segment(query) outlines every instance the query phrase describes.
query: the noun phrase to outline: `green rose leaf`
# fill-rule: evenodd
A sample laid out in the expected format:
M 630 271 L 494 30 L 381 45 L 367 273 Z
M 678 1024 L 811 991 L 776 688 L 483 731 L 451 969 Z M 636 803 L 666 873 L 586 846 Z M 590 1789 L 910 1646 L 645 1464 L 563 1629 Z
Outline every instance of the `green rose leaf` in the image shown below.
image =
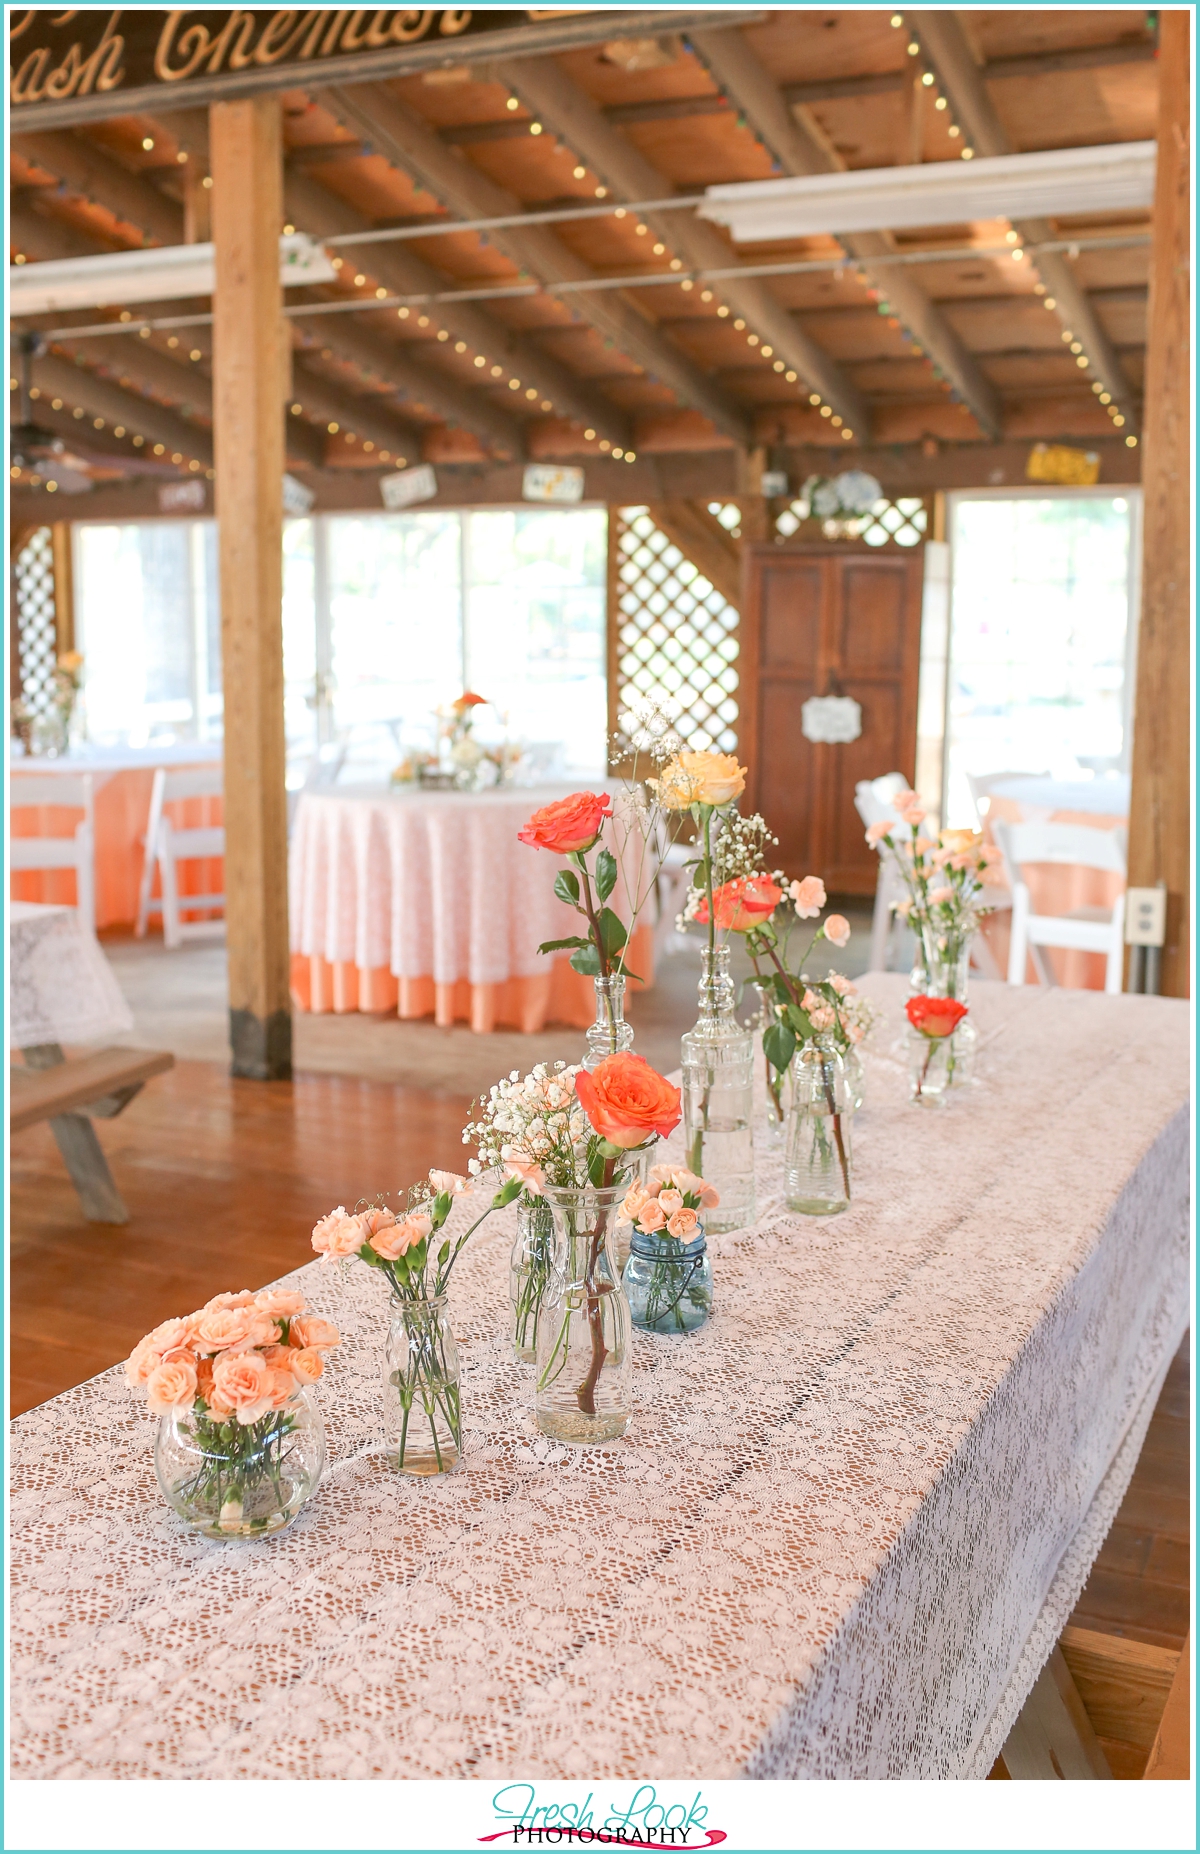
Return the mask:
M 595 878 L 597 894 L 601 902 L 607 901 L 616 884 L 618 869 L 616 859 L 610 851 L 606 849 L 600 851 L 597 857 Z
M 560 870 L 555 877 L 554 892 L 557 897 L 569 905 L 577 907 L 579 905 L 580 889 L 578 877 L 570 870 Z
M 797 1039 L 795 1033 L 785 1025 L 777 1023 L 773 1025 L 764 1033 L 763 1042 L 764 1053 L 772 1067 L 781 1073 L 787 1070 L 797 1047 Z

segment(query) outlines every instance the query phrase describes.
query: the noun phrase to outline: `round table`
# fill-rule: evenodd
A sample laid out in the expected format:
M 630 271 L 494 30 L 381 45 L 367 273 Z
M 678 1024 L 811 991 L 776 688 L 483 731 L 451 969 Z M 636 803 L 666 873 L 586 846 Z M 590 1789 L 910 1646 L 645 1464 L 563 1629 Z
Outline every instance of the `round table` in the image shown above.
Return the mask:
M 289 858 L 293 1001 L 299 1011 L 396 1012 L 404 1019 L 433 1015 L 442 1027 L 464 1019 L 479 1033 L 504 1024 L 532 1034 L 550 1020 L 583 1028 L 595 1018 L 592 982 L 572 971 L 565 956 L 540 956 L 538 944 L 578 932 L 578 918 L 553 895 L 554 880 L 563 859 L 520 843 L 517 833 L 533 811 L 575 788 L 557 785 L 464 793 L 361 786 L 303 794 L 297 807 Z M 652 978 L 652 929 L 639 927 L 630 964 L 648 981 Z

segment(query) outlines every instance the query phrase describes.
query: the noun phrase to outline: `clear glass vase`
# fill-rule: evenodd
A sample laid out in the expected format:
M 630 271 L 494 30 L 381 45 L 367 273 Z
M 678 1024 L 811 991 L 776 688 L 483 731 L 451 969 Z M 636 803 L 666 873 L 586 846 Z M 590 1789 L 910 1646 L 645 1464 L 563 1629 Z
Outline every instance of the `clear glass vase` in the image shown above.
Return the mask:
M 324 1426 L 317 1405 L 308 1391 L 300 1388 L 285 1405 L 250 1425 L 215 1420 L 204 1408 L 181 1407 L 159 1418 L 154 1457 L 157 1480 L 168 1503 L 192 1530 L 214 1540 L 241 1539 L 280 1532 L 289 1526 L 321 1481 L 326 1455 Z
M 924 995 L 954 999 L 967 1006 L 971 936 L 950 932 L 927 925 L 922 932 L 925 972 Z M 969 1016 L 960 1022 L 951 1039 L 952 1047 L 946 1059 L 947 1087 L 964 1086 L 973 1079 L 977 1032 Z
M 554 1225 L 552 1211 L 544 1199 L 524 1192 L 518 1202 L 517 1231 L 510 1262 L 510 1296 L 513 1312 L 513 1346 L 515 1359 L 521 1363 L 533 1363 L 536 1358 L 537 1331 L 545 1288 L 549 1277 L 554 1251 Z
M 785 1157 L 785 1198 L 789 1209 L 808 1215 L 831 1215 L 847 1209 L 851 1199 L 851 1098 L 841 1058 L 830 1039 L 818 1038 L 798 1050 L 793 1066 L 794 1078 Z
M 712 1307 L 712 1271 L 706 1244 L 704 1224 L 690 1241 L 675 1239 L 663 1231 L 650 1233 L 634 1229 L 622 1278 L 633 1325 L 652 1333 L 685 1333 L 695 1331 L 709 1320 Z
M 918 1105 L 930 1107 L 943 1106 L 953 1085 L 957 1060 L 954 1046 L 957 1033 L 948 1037 L 932 1038 L 912 1029 L 908 1033 L 908 1044 L 911 1098 Z
M 594 980 L 597 1019 L 585 1034 L 586 1050 L 583 1066 L 590 1074 L 609 1055 L 626 1051 L 632 1047 L 635 1033 L 623 1014 L 627 979 L 623 976 L 611 975 L 606 977 L 596 976 Z
M 393 1295 L 384 1359 L 383 1384 L 385 1438 L 390 1466 L 402 1475 L 427 1476 L 454 1471 L 462 1455 L 461 1399 L 457 1345 L 448 1320 L 446 1295 L 419 1300 Z
M 687 1167 L 716 1188 L 721 1204 L 708 1212 L 708 1229 L 714 1233 L 742 1228 L 753 1221 L 755 1209 L 753 1146 L 753 1068 L 756 1038 L 753 1031 L 737 1022 L 734 1012 L 734 993 L 728 946 L 704 951 L 699 994 L 701 1014 L 695 1026 L 681 1040 L 685 1151 Z
M 765 1112 L 764 1125 L 769 1145 L 775 1147 L 782 1145 L 787 1120 L 790 1080 L 788 1073 L 776 1071 L 767 1059 L 762 1044 L 763 1035 L 777 1020 L 773 987 L 767 982 L 752 981 L 750 989 L 758 996 L 758 1008 L 747 1024 L 755 1040 L 756 1056 L 765 1085 Z
M 862 1107 L 865 1095 L 865 1070 L 860 1052 L 854 1044 L 850 1043 L 839 1051 L 842 1060 L 847 1086 L 849 1091 L 851 1111 L 856 1112 Z
M 541 1433 L 563 1442 L 586 1446 L 614 1439 L 625 1432 L 631 1413 L 632 1375 L 629 1308 L 612 1251 L 617 1214 L 627 1188 L 625 1181 L 611 1186 L 574 1188 L 546 1186 L 545 1195 L 554 1217 L 556 1251 L 538 1325 L 536 1419 Z

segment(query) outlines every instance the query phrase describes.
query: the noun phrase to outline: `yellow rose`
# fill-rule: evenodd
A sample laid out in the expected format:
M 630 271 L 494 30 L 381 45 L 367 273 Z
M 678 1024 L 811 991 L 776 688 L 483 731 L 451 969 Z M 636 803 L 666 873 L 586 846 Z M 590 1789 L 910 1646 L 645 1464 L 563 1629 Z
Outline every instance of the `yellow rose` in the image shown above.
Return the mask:
M 939 833 L 938 842 L 941 847 L 953 853 L 961 853 L 975 846 L 982 841 L 982 833 L 960 828 L 943 830 Z
M 664 769 L 658 780 L 649 782 L 654 786 L 659 801 L 666 809 L 683 810 L 695 804 L 719 807 L 730 803 L 741 795 L 745 788 L 745 769 L 739 766 L 735 756 L 697 750 L 680 752 Z

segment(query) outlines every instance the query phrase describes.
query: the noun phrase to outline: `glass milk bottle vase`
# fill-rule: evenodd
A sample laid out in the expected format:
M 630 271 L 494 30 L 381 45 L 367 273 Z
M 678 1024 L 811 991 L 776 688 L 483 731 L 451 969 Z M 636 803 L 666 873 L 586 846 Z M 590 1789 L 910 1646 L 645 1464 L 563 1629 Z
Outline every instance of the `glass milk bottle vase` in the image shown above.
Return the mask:
M 681 1040 L 685 1155 L 686 1167 L 716 1187 L 721 1204 L 707 1213 L 707 1228 L 711 1234 L 741 1228 L 753 1221 L 755 1210 L 753 1147 L 753 1068 L 757 1038 L 752 1030 L 740 1024 L 734 1014 L 734 991 L 728 946 L 704 951 L 699 994 L 701 1014 L 695 1026 Z
M 831 1040 L 821 1037 L 804 1045 L 793 1061 L 793 1089 L 784 1164 L 785 1197 L 788 1208 L 806 1215 L 832 1215 L 847 1209 L 851 1199 L 851 1099 L 841 1059 Z
M 517 1233 L 510 1262 L 510 1297 L 513 1313 L 513 1347 L 516 1361 L 533 1364 L 536 1358 L 537 1333 L 544 1293 L 550 1275 L 554 1249 L 554 1223 L 551 1209 L 544 1199 L 525 1192 L 517 1204 Z
M 461 1401 L 457 1347 L 447 1314 L 447 1297 L 443 1294 L 425 1300 L 392 1295 L 390 1326 L 384 1356 L 384 1418 L 388 1460 L 393 1470 L 406 1475 L 429 1476 L 454 1470 L 462 1455 Z
M 542 1433 L 559 1441 L 580 1445 L 601 1443 L 623 1435 L 630 1419 L 632 1374 L 629 1306 L 619 1280 L 611 1247 L 617 1214 L 628 1187 L 626 1180 L 619 1185 L 544 1188 L 554 1218 L 555 1248 L 550 1278 L 543 1296 L 537 1336 L 536 1420 Z
M 586 1050 L 583 1067 L 591 1074 L 608 1055 L 625 1052 L 632 1047 L 634 1036 L 633 1026 L 625 1020 L 624 1009 L 626 978 L 620 974 L 594 977 L 596 1020 L 585 1034 Z
M 924 995 L 954 999 L 965 1006 L 968 1002 L 970 936 L 927 925 L 922 930 L 926 975 Z M 950 1039 L 951 1048 L 944 1053 L 945 1087 L 951 1088 L 971 1082 L 977 1041 L 977 1031 L 969 1016 L 961 1021 Z

